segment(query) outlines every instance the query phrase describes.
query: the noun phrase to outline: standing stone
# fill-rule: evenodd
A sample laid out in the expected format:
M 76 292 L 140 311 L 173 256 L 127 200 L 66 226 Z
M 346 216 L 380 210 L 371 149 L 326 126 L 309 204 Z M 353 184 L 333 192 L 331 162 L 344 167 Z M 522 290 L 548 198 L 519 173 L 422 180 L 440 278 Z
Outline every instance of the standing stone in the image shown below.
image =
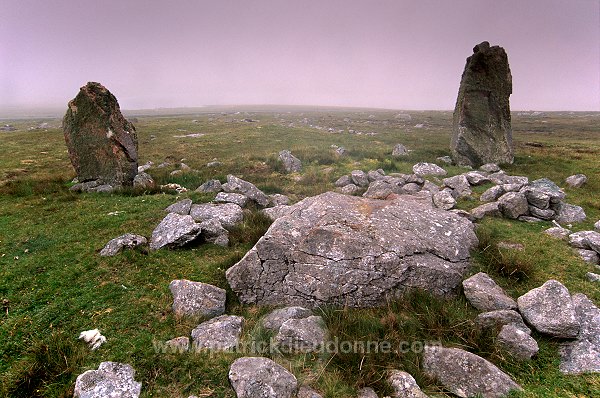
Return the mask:
M 302 167 L 301 161 L 296 157 L 288 150 L 283 150 L 279 152 L 278 158 L 282 162 L 285 169 L 288 173 L 299 172 Z
M 113 362 L 102 362 L 99 366 L 98 370 L 89 370 L 78 376 L 75 383 L 74 394 L 74 398 L 96 398 L 100 397 L 111 398 L 135 398 L 139 397 L 141 390 L 141 383 L 134 380 L 135 372 L 131 365 Z
M 92 181 L 97 180 L 115 187 L 122 186 L 132 186 L 138 167 L 138 145 L 135 127 L 122 116 L 116 97 L 99 83 L 90 82 L 82 88 L 75 98 L 69 102 L 67 111 L 63 119 L 63 131 L 70 159 L 80 182 Z
M 490 46 L 488 42 L 483 42 L 473 48 L 474 54 L 468 58 L 462 76 L 453 119 L 453 134 L 451 142 L 451 149 L 454 160 L 458 165 L 477 167 L 487 163 L 512 163 L 514 159 L 509 98 L 512 92 L 512 78 L 505 49 L 498 46 Z

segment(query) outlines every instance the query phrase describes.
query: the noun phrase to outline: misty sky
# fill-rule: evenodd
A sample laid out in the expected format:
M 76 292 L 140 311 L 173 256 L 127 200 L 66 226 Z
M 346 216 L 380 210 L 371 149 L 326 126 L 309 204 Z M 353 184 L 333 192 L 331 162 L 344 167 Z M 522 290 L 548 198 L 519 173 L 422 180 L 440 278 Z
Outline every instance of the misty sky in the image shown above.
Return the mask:
M 0 0 L 0 110 L 16 107 L 63 107 L 87 81 L 99 81 L 115 94 L 124 109 L 232 104 L 294 104 L 374 107 L 400 109 L 453 109 L 465 60 L 476 43 L 486 40 L 507 50 L 513 77 L 512 110 L 600 110 L 600 2 L 596 0 L 370 0 L 260 0 L 164 1 L 142 0 Z

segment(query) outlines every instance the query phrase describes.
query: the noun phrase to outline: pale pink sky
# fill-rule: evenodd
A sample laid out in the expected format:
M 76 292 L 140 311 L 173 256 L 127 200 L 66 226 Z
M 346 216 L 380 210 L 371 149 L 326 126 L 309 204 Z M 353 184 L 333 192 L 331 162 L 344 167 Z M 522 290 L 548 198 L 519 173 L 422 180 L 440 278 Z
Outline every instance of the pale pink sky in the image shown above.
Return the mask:
M 453 109 L 463 67 L 475 44 L 485 40 L 506 48 L 513 76 L 512 109 L 517 110 L 600 110 L 600 0 L 410 0 L 316 0 L 164 1 L 142 0 L 0 0 L 0 110 L 16 107 L 63 107 L 87 81 L 100 81 L 114 93 L 124 109 L 189 106 L 216 104 L 290 104 L 356 106 L 402 109 Z

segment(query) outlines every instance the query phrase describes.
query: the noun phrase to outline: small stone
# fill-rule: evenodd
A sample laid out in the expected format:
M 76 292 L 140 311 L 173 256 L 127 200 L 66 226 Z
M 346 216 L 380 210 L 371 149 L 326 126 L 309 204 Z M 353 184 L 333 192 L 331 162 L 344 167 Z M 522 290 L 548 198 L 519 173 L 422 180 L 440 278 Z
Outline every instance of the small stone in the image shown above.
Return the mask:
M 222 190 L 222 185 L 220 181 L 215 179 L 207 181 L 196 189 L 196 192 L 202 193 L 206 193 L 221 192 Z
M 193 241 L 199 237 L 201 232 L 201 228 L 190 215 L 181 215 L 174 213 L 169 213 L 153 231 L 150 243 L 150 249 L 155 250 L 163 248 L 175 248 L 183 246 Z
M 479 220 L 487 216 L 496 217 L 500 217 L 501 215 L 499 208 L 498 202 L 491 202 L 479 206 L 471 210 L 471 215 L 475 220 Z
M 345 175 L 341 177 L 333 184 L 337 187 L 343 187 L 345 186 L 353 183 L 351 177 L 347 175 Z
M 214 317 L 223 314 L 225 310 L 226 291 L 215 286 L 199 282 L 195 282 L 187 280 L 174 280 L 168 285 L 174 299 L 173 306 L 173 312 L 179 316 L 191 316 Z
M 164 345 L 166 352 L 171 353 L 183 353 L 189 351 L 190 343 L 190 339 L 186 336 L 182 336 L 166 341 Z
M 555 218 L 557 222 L 565 224 L 581 222 L 585 221 L 586 217 L 585 212 L 582 207 L 570 204 L 564 203 L 560 208 L 556 217 Z
M 297 396 L 297 398 L 323 398 L 323 397 L 310 387 L 302 386 L 299 390 Z
M 138 398 L 141 392 L 141 383 L 135 381 L 135 371 L 130 365 L 113 362 L 102 362 L 99 366 L 98 370 L 89 370 L 78 376 L 75 383 L 74 394 L 74 398 Z
M 595 231 L 579 231 L 569 235 L 569 243 L 572 247 L 581 249 L 592 250 L 592 248 L 590 245 L 591 240 L 597 241 L 596 240 L 600 239 L 600 233 Z
M 271 206 L 277 206 L 288 205 L 290 204 L 290 200 L 288 196 L 280 194 L 274 194 L 269 196 Z
M 517 299 L 519 309 L 525 320 L 539 332 L 555 337 L 566 338 L 573 338 L 577 336 L 580 327 L 570 295 L 566 287 L 556 280 L 549 280 L 540 287 L 531 290 Z
M 268 330 L 278 332 L 281 327 L 287 320 L 294 319 L 301 319 L 306 318 L 313 315 L 312 311 L 308 309 L 302 307 L 296 306 L 292 306 L 274 310 L 269 314 L 264 317 L 261 322 L 262 327 Z
M 587 272 L 586 274 L 586 278 L 591 282 L 600 282 L 600 274 L 598 274 L 591 272 Z
M 197 352 L 203 350 L 229 351 L 238 347 L 244 321 L 243 317 L 228 315 L 222 315 L 202 323 L 192 330 L 191 334 L 193 342 L 193 350 Z
M 349 184 L 347 185 L 337 189 L 336 191 L 345 195 L 353 195 L 357 194 L 360 190 L 360 189 L 361 188 L 354 184 Z
M 414 165 L 413 168 L 413 173 L 419 176 L 425 176 L 429 175 L 438 176 L 444 176 L 448 173 L 444 169 L 435 164 L 431 163 L 422 162 Z
M 381 180 L 385 178 L 385 175 L 381 174 L 378 171 L 372 170 L 368 172 L 367 175 L 368 178 L 371 183 L 375 181 Z
M 551 227 L 544 231 L 544 233 L 550 236 L 555 238 L 564 240 L 568 237 L 571 232 L 570 230 L 562 227 Z
M 427 398 L 427 395 L 425 395 L 417 384 L 413 376 L 406 372 L 397 370 L 392 370 L 388 378 L 388 382 L 392 387 L 394 391 L 394 397 L 401 398 Z
M 353 170 L 351 173 L 351 178 L 353 183 L 359 187 L 368 187 L 369 183 L 369 180 L 367 175 L 364 171 L 358 170 Z
M 524 194 L 516 192 L 508 192 L 500 197 L 498 200 L 498 207 L 501 213 L 507 218 L 516 219 L 520 216 L 528 214 L 529 208 L 527 200 Z
M 323 319 L 319 316 L 311 316 L 299 319 L 289 319 L 282 324 L 277 335 L 276 334 L 275 340 L 282 351 L 286 353 L 297 352 L 313 352 L 319 350 L 325 343 L 328 338 L 328 332 Z
M 480 197 L 480 201 L 487 202 L 491 202 L 495 201 L 500 197 L 506 193 L 502 186 L 500 185 L 496 185 L 486 190 Z
M 218 219 L 212 219 L 201 222 L 200 225 L 201 229 L 201 235 L 206 242 L 225 247 L 229 246 L 229 233 L 222 225 Z
M 554 217 L 555 213 L 554 210 L 548 209 L 543 210 L 538 208 L 534 206 L 529 206 L 529 212 L 531 216 L 544 220 L 550 220 Z
M 358 391 L 358 395 L 357 398 L 378 398 L 378 396 L 376 392 L 371 388 L 369 387 L 364 387 L 366 388 L 362 388 Z
M 248 199 L 245 195 L 234 193 L 219 192 L 216 196 L 214 200 L 215 203 L 233 203 L 243 208 L 248 203 Z
M 302 168 L 302 164 L 300 160 L 296 157 L 288 150 L 281 150 L 278 155 L 279 160 L 283 163 L 284 169 L 289 173 L 299 172 Z
M 226 192 L 239 193 L 244 195 L 261 207 L 265 207 L 269 205 L 269 197 L 263 192 L 259 189 L 253 184 L 247 181 L 241 179 L 232 175 L 227 175 L 227 183 L 222 185 L 223 190 Z
M 497 164 L 493 163 L 488 163 L 483 165 L 478 168 L 482 171 L 489 173 L 495 173 L 501 171 L 500 167 Z
M 583 186 L 587 181 L 587 176 L 583 174 L 575 174 L 577 175 L 573 175 L 566 178 L 565 183 L 569 186 L 573 188 L 579 188 Z
M 577 252 L 582 260 L 588 263 L 593 264 L 598 264 L 600 261 L 600 257 L 598 253 L 596 251 L 583 249 L 576 249 Z
M 459 175 L 443 179 L 443 184 L 448 187 L 452 189 L 456 192 L 458 197 L 466 197 L 471 195 L 471 190 L 469 181 L 465 175 Z
M 517 309 L 517 303 L 505 293 L 503 289 L 495 283 L 495 281 L 485 273 L 480 272 L 463 281 L 463 287 L 465 296 L 472 305 L 479 310 L 484 311 L 490 311 L 504 309 Z
M 495 329 L 499 331 L 504 325 L 512 325 L 516 328 L 530 335 L 531 330 L 527 327 L 519 313 L 514 310 L 496 310 L 494 311 L 484 312 L 479 314 L 474 321 L 477 326 L 483 329 Z
M 174 213 L 182 215 L 188 215 L 190 211 L 192 204 L 192 200 L 190 199 L 184 199 L 168 206 L 165 210 L 168 213 Z
M 278 364 L 268 358 L 256 357 L 244 357 L 235 360 L 230 369 L 229 374 L 229 379 L 235 391 L 237 398 L 292 398 L 296 393 L 298 382 L 294 375 Z
M 485 184 L 491 182 L 491 181 L 487 176 L 487 175 L 481 172 L 476 171 L 472 171 L 464 174 L 464 175 L 467 179 L 470 185 L 476 186 Z
M 156 184 L 152 177 L 148 174 L 144 172 L 140 172 L 134 177 L 133 181 L 133 185 L 134 189 L 147 190 L 153 189 L 156 188 Z
M 539 349 L 537 342 L 528 334 L 512 325 L 508 324 L 503 326 L 496 340 L 496 343 L 509 354 L 515 358 L 524 361 L 529 360 L 538 353 Z
M 243 220 L 244 214 L 242 209 L 239 205 L 232 203 L 226 203 L 224 204 L 200 204 L 192 205 L 190 212 L 190 216 L 196 221 L 201 222 L 213 219 L 219 220 L 219 221 L 225 229 L 232 228 Z
M 435 206 L 441 209 L 446 210 L 450 210 L 456 205 L 456 201 L 449 189 L 445 189 L 434 194 L 433 195 L 433 202 Z
M 594 224 L 594 228 L 596 231 L 600 231 L 600 220 L 598 221 Z
M 453 163 L 453 161 L 451 157 L 446 155 L 446 156 L 437 157 L 436 160 L 440 162 L 444 163 L 448 165 L 452 165 Z
M 142 236 L 129 233 L 120 236 L 109 241 L 106 245 L 100 252 L 100 256 L 114 256 L 121 252 L 125 249 L 132 250 L 138 247 L 146 245 L 148 243 L 146 238 Z
M 409 154 L 408 150 L 404 145 L 400 144 L 396 144 L 393 149 L 392 154 L 393 157 L 398 157 L 410 155 Z

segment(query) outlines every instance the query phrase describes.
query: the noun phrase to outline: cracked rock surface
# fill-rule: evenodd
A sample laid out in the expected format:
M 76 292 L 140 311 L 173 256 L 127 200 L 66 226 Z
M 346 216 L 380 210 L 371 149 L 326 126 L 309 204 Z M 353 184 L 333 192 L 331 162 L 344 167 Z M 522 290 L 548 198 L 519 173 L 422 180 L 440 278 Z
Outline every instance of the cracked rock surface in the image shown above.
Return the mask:
M 356 307 L 369 307 L 383 305 L 388 297 L 396 297 L 411 287 L 424 289 L 439 295 L 454 293 L 469 265 L 469 250 L 477 244 L 473 223 L 450 212 L 437 209 L 410 196 L 397 194 L 390 200 L 379 200 L 348 196 L 329 192 L 302 201 L 291 207 L 287 214 L 277 219 L 267 232 L 241 260 L 227 271 L 227 281 L 243 303 L 263 305 L 298 305 L 313 307 L 326 304 Z

